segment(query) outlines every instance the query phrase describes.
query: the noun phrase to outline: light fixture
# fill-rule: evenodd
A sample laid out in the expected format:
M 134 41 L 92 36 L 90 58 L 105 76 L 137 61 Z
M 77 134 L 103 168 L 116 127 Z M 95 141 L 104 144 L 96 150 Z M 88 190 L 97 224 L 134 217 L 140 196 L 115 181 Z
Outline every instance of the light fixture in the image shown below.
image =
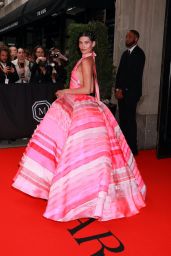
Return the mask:
M 72 7 L 70 8 L 68 8 L 66 12 L 67 14 L 72 15 L 77 15 L 77 14 L 82 12 L 86 10 L 84 8 Z

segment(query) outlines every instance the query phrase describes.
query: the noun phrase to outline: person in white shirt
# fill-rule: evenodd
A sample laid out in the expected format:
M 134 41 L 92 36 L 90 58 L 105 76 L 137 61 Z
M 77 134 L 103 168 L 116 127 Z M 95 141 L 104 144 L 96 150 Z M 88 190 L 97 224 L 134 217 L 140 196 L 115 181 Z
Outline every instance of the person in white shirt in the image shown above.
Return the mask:
M 17 52 L 17 59 L 11 62 L 15 65 L 19 78 L 19 80 L 15 82 L 17 83 L 29 83 L 31 75 L 29 64 L 29 62 L 26 58 L 25 51 L 23 48 L 19 48 Z

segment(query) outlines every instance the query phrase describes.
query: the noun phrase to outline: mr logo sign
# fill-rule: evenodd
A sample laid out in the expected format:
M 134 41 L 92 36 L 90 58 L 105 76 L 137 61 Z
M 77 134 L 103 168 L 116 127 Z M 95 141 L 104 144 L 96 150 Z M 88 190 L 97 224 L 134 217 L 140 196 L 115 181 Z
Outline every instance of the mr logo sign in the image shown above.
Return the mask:
M 32 109 L 33 118 L 38 122 L 40 122 L 44 117 L 49 108 L 50 108 L 51 104 L 46 100 L 41 100 L 43 101 L 37 101 L 33 104 Z

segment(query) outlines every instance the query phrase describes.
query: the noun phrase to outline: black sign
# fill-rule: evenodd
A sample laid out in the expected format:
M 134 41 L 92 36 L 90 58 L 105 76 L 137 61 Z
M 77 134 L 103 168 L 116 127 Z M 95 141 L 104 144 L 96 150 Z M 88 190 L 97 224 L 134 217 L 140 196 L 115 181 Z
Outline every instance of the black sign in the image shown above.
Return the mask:
M 29 137 L 33 132 L 36 127 L 43 118 L 49 108 L 51 104 L 55 99 L 55 93 L 57 89 L 62 87 L 62 84 L 53 85 L 43 84 L 39 85 L 15 84 L 9 85 L 0 85 L 0 121 L 1 119 L 0 126 L 0 139 L 14 139 L 26 137 Z
M 25 8 L 23 18 L 23 24 L 26 24 L 31 23 L 44 17 L 48 15 L 54 14 L 52 13 L 55 12 L 59 13 L 66 8 L 67 2 L 67 0 L 48 0 L 50 1 L 44 0 L 29 0 Z

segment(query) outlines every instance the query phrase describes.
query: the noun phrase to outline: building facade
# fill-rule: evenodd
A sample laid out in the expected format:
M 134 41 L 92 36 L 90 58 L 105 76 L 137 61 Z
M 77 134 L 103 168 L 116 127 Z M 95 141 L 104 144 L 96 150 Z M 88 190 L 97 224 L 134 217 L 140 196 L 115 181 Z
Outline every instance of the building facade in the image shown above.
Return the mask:
M 110 38 L 110 51 L 113 55 L 114 13 L 115 13 L 114 9 L 115 5 L 113 0 L 102 1 L 96 0 L 92 2 L 91 0 L 84 1 L 84 0 L 79 1 L 75 0 L 50 0 L 48 1 L 44 0 L 40 1 L 28 0 L 30 1 L 13 0 L 11 3 L 5 2 L 5 5 L 0 10 L 0 40 L 3 40 L 5 44 L 11 45 L 14 44 L 19 47 L 25 47 L 30 48 L 38 44 L 42 45 L 46 48 L 51 48 L 55 42 L 60 48 L 65 49 L 66 36 L 66 29 L 70 23 L 76 22 L 77 23 L 86 23 L 90 21 L 103 21 L 108 27 Z
M 157 139 L 157 129 L 158 111 L 160 88 L 161 73 L 162 61 L 163 41 L 165 22 L 166 0 L 128 0 L 112 0 L 115 5 L 115 16 L 115 27 L 108 25 L 114 31 L 113 58 L 114 66 L 118 67 L 119 61 L 122 53 L 125 49 L 125 44 L 124 44 L 126 32 L 131 29 L 135 29 L 139 31 L 140 37 L 139 45 L 144 51 L 146 55 L 146 61 L 143 80 L 143 95 L 139 103 L 137 111 L 138 135 L 138 144 L 140 149 L 156 148 Z M 27 40 L 28 46 L 36 43 L 37 42 L 44 44 L 43 40 L 48 39 L 47 44 L 51 46 L 50 40 L 59 40 L 64 32 L 65 26 L 64 19 L 57 15 L 56 17 L 51 14 L 51 23 L 47 23 L 47 19 L 43 24 L 41 20 L 37 23 L 29 24 L 26 28 L 27 33 L 24 40 L 23 45 Z M 1 17 L 5 16 L 19 6 L 24 4 L 28 0 L 4 0 L 4 6 L 1 5 L 0 14 Z M 67 23 L 75 20 L 75 22 L 81 22 L 84 18 L 84 22 L 88 21 L 84 8 L 79 8 L 69 14 Z M 59 32 L 55 34 L 56 24 L 59 24 L 58 28 Z M 38 33 L 37 28 L 42 29 L 42 34 Z M 20 41 L 23 40 L 24 31 L 21 36 Z M 8 40 L 13 33 L 13 32 L 11 32 L 9 38 L 7 34 Z M 43 33 L 44 39 L 42 36 Z
M 1 10 L 0 8 L 0 17 L 2 17 L 8 14 L 14 10 L 21 5 L 28 1 L 29 0 L 4 0 L 4 1 L 0 1 L 0 3 L 2 2 L 2 4 L 0 6 Z
M 124 44 L 126 32 L 130 29 L 135 29 L 139 31 L 140 35 L 139 45 L 145 52 L 146 57 L 146 61 L 143 80 L 143 95 L 141 99 L 137 110 L 138 132 L 138 143 L 139 147 L 143 149 L 152 148 L 156 148 L 157 132 L 157 126 L 158 108 L 159 98 L 160 82 L 162 59 L 163 41 L 165 17 L 166 1 L 164 0 L 142 0 L 144 1 L 138 0 L 116 0 L 115 29 L 114 58 L 114 65 L 118 66 L 119 61 L 121 54 L 125 48 Z

